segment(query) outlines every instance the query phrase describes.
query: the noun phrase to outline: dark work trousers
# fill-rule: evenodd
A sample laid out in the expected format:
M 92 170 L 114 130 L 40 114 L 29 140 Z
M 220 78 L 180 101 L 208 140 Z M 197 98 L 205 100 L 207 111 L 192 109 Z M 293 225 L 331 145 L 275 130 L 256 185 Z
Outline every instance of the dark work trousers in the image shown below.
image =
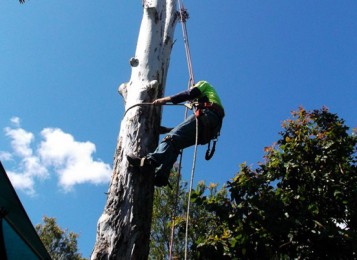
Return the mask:
M 168 178 L 170 172 L 173 166 L 176 161 L 180 151 L 185 148 L 195 145 L 196 141 L 196 118 L 194 114 L 189 116 L 186 120 L 174 128 L 164 139 L 159 145 L 153 153 L 149 153 L 146 157 L 154 161 L 156 165 L 158 165 L 155 172 L 157 176 Z M 212 111 L 207 109 L 203 109 L 201 114 L 198 119 L 199 120 L 199 124 L 198 128 L 199 132 L 199 140 L 200 136 L 207 135 L 207 130 L 210 134 L 212 138 L 220 131 L 222 120 L 216 113 Z M 208 142 L 208 140 L 204 141 L 199 141 L 200 145 Z M 208 127 L 209 129 L 204 129 Z

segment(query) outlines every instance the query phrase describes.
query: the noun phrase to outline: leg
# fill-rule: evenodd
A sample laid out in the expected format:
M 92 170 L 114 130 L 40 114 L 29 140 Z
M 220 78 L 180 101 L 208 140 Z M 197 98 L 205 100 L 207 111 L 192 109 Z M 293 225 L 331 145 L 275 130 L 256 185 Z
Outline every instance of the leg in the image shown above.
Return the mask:
M 185 121 L 176 127 L 167 135 L 154 152 L 147 155 L 147 158 L 155 162 L 156 165 L 159 165 L 156 170 L 156 179 L 163 185 L 156 185 L 158 186 L 162 186 L 167 184 L 168 177 L 173 165 L 177 159 L 180 150 L 186 148 L 195 144 L 196 119 L 194 115 L 188 117 Z
M 158 165 L 165 164 L 169 164 L 173 165 L 176 160 L 180 150 L 188 147 L 194 145 L 195 141 L 195 130 L 196 120 L 194 115 L 192 115 L 179 125 L 177 126 L 166 136 L 153 153 L 149 153 L 146 157 L 154 161 Z

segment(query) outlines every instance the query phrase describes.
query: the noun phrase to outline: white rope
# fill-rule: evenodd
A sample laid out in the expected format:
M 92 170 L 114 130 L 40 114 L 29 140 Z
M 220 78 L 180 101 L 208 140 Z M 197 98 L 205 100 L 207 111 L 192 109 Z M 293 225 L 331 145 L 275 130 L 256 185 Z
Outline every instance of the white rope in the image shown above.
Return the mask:
M 186 10 L 184 7 L 183 1 L 178 0 L 178 6 L 181 20 L 181 24 L 183 36 L 184 43 L 185 49 L 186 57 L 188 68 L 190 79 L 189 79 L 191 86 L 195 83 L 193 71 L 191 55 L 189 43 L 188 34 L 186 25 L 186 21 L 187 17 L 186 16 L 185 18 L 183 13 L 184 11 L 187 15 Z
M 178 0 L 178 5 L 181 21 L 182 30 L 185 50 L 186 55 L 186 59 L 188 67 L 189 76 L 190 76 L 188 85 L 188 89 L 193 86 L 195 82 L 193 72 L 192 62 L 189 44 L 188 35 L 186 24 L 187 17 L 183 17 L 187 14 L 183 4 L 183 0 Z M 188 198 L 187 209 L 185 239 L 185 260 L 187 260 L 188 242 L 188 234 L 189 220 L 190 204 L 191 192 L 193 184 L 194 175 L 196 160 L 197 149 L 198 143 L 198 120 L 196 117 L 196 133 L 195 142 L 194 155 L 191 176 L 190 185 Z M 172 260 L 172 255 L 174 235 L 174 231 L 175 225 L 174 218 L 172 218 L 173 223 L 172 224 L 171 237 L 169 253 L 169 260 Z M 179 178 L 181 174 L 182 150 L 180 159 L 178 179 L 176 195 L 178 195 L 179 185 Z M 186 109 L 185 120 L 187 117 L 188 109 Z M 175 206 L 174 213 L 175 213 L 177 205 Z M 177 197 L 175 203 L 177 204 Z
M 195 143 L 193 161 L 191 175 L 189 191 L 187 206 L 186 224 L 185 239 L 185 260 L 187 260 L 188 248 L 188 239 L 189 221 L 190 206 L 190 202 L 191 196 L 193 183 L 194 177 L 195 168 L 196 164 L 196 159 L 198 143 L 198 119 L 196 116 L 196 132 Z

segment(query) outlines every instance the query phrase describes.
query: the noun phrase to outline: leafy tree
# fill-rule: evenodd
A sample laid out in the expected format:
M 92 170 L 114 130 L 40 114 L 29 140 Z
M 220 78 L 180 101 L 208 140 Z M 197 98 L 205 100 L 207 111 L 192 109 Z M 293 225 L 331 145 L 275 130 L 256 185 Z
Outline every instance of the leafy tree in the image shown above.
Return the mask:
M 44 216 L 43 219 L 43 224 L 38 224 L 35 228 L 38 234 L 53 260 L 64 260 L 68 259 L 75 260 L 84 260 L 81 255 L 78 251 L 77 242 L 78 234 L 61 229 L 56 223 L 56 219 Z
M 174 214 L 174 220 L 176 225 L 182 222 L 184 218 L 186 193 L 185 191 L 187 184 L 181 180 L 176 171 L 171 173 L 169 181 L 174 190 L 169 187 L 155 189 L 153 207 L 153 220 L 151 228 L 151 233 L 150 252 L 149 257 L 152 259 L 168 259 L 170 250 L 172 219 Z M 172 253 L 176 257 L 182 258 L 184 250 L 184 242 L 182 236 L 179 236 L 176 228 L 175 230 Z M 178 195 L 176 190 L 177 186 L 177 182 L 179 182 Z
M 308 259 L 355 259 L 357 255 L 357 163 L 356 153 L 357 139 L 356 134 L 348 135 L 349 129 L 337 115 L 330 113 L 325 107 L 320 110 L 307 111 L 301 108 L 291 113 L 293 118 L 284 121 L 280 139 L 273 146 L 265 148 L 265 160 L 255 171 L 243 163 L 239 172 L 227 186 L 229 190 L 231 202 L 228 206 L 221 198 L 217 198 L 209 200 L 197 194 L 205 208 L 215 214 L 218 228 L 209 230 L 207 238 L 201 237 L 196 243 L 198 249 L 196 258 L 209 259 L 213 255 L 230 258 L 243 259 L 299 258 Z
M 187 183 L 177 178 L 177 172 L 173 172 L 170 177 L 170 182 L 174 188 L 177 186 L 177 181 L 179 181 L 178 197 L 175 190 L 168 187 L 155 190 L 153 213 L 153 220 L 151 230 L 150 259 L 168 259 L 170 251 L 171 233 L 172 225 L 174 224 L 174 229 L 172 255 L 172 259 L 183 259 L 185 251 L 186 218 L 187 210 L 187 199 L 188 201 Z M 203 197 L 209 199 L 223 196 L 227 198 L 227 190 L 224 188 L 217 192 L 217 184 L 211 184 L 208 186 L 202 181 L 198 183 L 194 193 L 196 197 L 191 199 L 197 203 L 191 204 L 190 211 L 188 239 L 189 250 L 188 255 L 191 260 L 196 253 L 196 247 L 194 242 L 201 237 L 205 237 L 206 231 L 216 227 L 215 222 L 214 214 L 206 210 L 203 204 L 197 202 Z M 174 219 L 172 219 L 174 209 L 175 213 Z
M 200 238 L 206 237 L 207 233 L 218 228 L 216 219 L 215 214 L 208 210 L 210 203 L 213 203 L 218 197 L 220 201 L 227 201 L 227 191 L 225 185 L 219 190 L 217 190 L 218 184 L 211 183 L 207 186 L 204 181 L 198 183 L 196 188 L 191 195 L 191 201 L 196 203 L 191 203 L 190 210 L 189 219 L 188 242 L 188 248 L 189 246 L 188 255 L 188 259 L 195 259 L 195 255 L 197 254 L 197 242 L 200 242 Z M 179 236 L 181 233 L 182 240 L 184 240 L 186 229 L 186 214 L 188 195 L 187 191 L 185 198 L 185 214 L 183 218 L 182 216 L 182 221 L 178 223 L 178 230 Z M 207 201 L 207 208 L 202 202 L 203 200 Z M 211 255 L 214 259 L 218 259 Z
M 231 205 L 228 195 L 227 189 L 225 185 L 219 190 L 217 189 L 218 185 L 212 183 L 207 187 L 202 181 L 192 193 L 191 198 L 192 206 L 191 208 L 195 209 L 190 219 L 190 224 L 192 228 L 192 243 L 190 249 L 191 258 L 195 259 L 199 258 L 204 259 L 230 259 L 230 257 L 224 254 L 226 246 L 224 243 L 216 243 L 217 241 L 221 241 L 228 235 L 226 225 L 220 221 L 221 217 L 225 218 L 229 218 L 229 213 Z

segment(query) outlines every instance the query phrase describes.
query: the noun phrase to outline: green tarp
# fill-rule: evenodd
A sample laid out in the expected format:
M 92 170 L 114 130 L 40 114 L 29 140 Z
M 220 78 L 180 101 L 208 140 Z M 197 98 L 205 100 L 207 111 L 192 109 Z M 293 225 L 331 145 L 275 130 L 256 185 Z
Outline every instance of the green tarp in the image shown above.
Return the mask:
M 12 185 L 0 161 L 0 241 L 0 258 L 9 260 L 26 259 L 30 260 L 35 259 L 51 259 L 49 255 L 36 232 Z

